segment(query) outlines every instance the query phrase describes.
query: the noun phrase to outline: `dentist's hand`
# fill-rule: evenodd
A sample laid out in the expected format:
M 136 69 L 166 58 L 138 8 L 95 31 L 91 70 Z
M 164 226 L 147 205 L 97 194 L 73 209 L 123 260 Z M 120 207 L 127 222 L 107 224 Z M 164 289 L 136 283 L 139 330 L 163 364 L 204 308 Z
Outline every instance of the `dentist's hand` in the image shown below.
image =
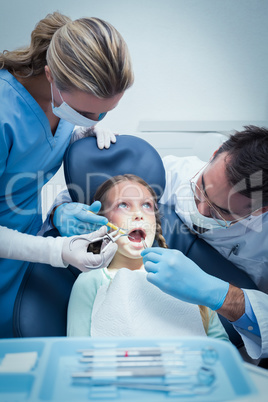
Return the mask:
M 157 247 L 144 249 L 141 254 L 143 258 L 145 268 L 148 273 L 147 280 L 159 288 L 166 293 L 174 297 L 190 303 L 208 306 L 213 310 L 218 310 L 222 305 L 228 292 L 229 287 L 229 283 L 208 274 L 201 270 L 197 265 L 178 250 L 165 249 Z
M 107 232 L 107 227 L 103 225 L 99 230 L 94 232 L 90 234 L 80 236 L 81 239 L 75 235 L 75 241 L 70 245 L 72 241 L 73 237 L 68 237 L 64 239 L 62 251 L 62 258 L 65 264 L 69 264 L 76 267 L 82 271 L 89 271 L 91 266 L 92 270 L 97 267 L 100 268 L 107 267 L 113 258 L 116 252 L 118 247 L 116 243 L 110 242 L 108 244 L 104 241 L 100 250 L 100 254 L 94 254 L 91 252 L 87 252 L 89 241 L 99 237 L 103 237 Z
M 64 203 L 58 206 L 54 211 L 52 221 L 53 225 L 57 228 L 61 236 L 69 236 L 85 234 L 92 232 L 98 229 L 102 226 L 107 224 L 108 219 L 102 216 L 96 215 L 99 211 L 101 207 L 101 203 L 99 201 L 95 201 L 89 206 L 84 204 L 76 203 Z M 89 211 L 95 212 L 93 213 L 87 211 Z

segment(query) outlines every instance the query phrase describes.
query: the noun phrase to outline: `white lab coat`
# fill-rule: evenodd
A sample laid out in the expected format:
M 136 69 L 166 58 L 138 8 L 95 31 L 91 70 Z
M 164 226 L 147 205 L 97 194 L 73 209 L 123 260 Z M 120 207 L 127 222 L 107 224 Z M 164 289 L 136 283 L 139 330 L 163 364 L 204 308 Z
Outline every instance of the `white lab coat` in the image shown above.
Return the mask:
M 249 331 L 241 331 L 235 327 L 243 338 L 248 354 L 255 359 L 261 357 L 268 357 L 268 212 L 257 217 L 250 217 L 226 229 L 218 229 L 210 230 L 198 236 L 206 241 L 225 257 L 249 275 L 262 292 L 250 290 L 246 291 L 260 328 L 262 342 Z M 195 175 L 206 162 L 201 161 L 196 157 L 182 157 L 168 156 L 163 158 L 164 165 L 166 170 L 166 187 L 160 202 L 164 204 L 174 205 L 176 212 L 188 227 L 192 228 L 192 222 L 189 214 L 187 213 L 189 208 L 189 197 L 191 197 L 190 179 Z

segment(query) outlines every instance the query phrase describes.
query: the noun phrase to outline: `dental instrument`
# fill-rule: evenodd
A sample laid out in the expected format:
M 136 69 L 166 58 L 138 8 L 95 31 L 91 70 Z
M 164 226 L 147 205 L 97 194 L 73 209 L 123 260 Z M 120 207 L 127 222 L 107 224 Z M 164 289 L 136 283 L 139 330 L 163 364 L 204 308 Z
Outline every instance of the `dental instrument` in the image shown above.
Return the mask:
M 129 231 L 129 230 L 121 228 L 120 228 L 112 223 L 110 222 L 109 222 L 105 225 L 115 230 L 119 233 L 123 235 L 128 235 Z M 143 245 L 144 249 L 148 248 L 148 247 L 143 237 L 141 237 L 141 241 Z M 93 211 L 87 210 L 84 208 L 82 209 L 88 213 L 95 214 Z M 132 238 L 134 237 L 128 236 Z
M 115 243 L 120 237 L 124 236 L 128 236 L 128 233 L 118 233 L 120 229 L 118 228 L 119 229 L 111 233 L 107 233 L 102 237 L 97 237 L 91 240 L 85 237 L 79 236 L 74 236 L 71 240 L 69 244 L 69 248 L 71 252 L 72 248 L 71 246 L 72 246 L 75 241 L 80 240 L 84 240 L 88 242 L 89 244 L 96 243 L 102 241 L 102 243 L 104 241 L 108 244 L 105 244 L 105 245 L 101 251 L 103 253 L 107 248 L 110 243 L 111 242 Z M 101 261 L 98 265 L 94 266 L 89 266 L 85 265 L 85 268 L 92 269 L 98 269 L 102 267 L 104 262 L 104 258 L 102 253 L 101 256 Z
M 127 230 L 117 227 L 117 226 L 110 222 L 109 222 L 105 225 L 117 231 L 123 235 L 125 235 L 129 232 Z M 82 209 L 88 213 L 95 214 L 93 211 L 87 210 L 84 208 Z
M 114 386 L 118 388 L 126 388 L 140 390 L 148 390 L 172 393 L 180 395 L 204 395 L 210 393 L 217 386 L 215 371 L 210 367 L 206 367 L 206 363 L 210 366 L 215 364 L 218 359 L 218 354 L 214 348 L 208 347 L 197 350 L 189 350 L 188 348 L 166 347 L 153 347 L 139 347 L 102 349 L 98 350 L 94 349 L 84 349 L 76 351 L 82 355 L 79 361 L 82 365 L 86 364 L 84 370 L 78 370 L 72 373 L 72 379 L 77 384 L 86 384 L 95 390 L 99 387 L 107 387 Z
M 119 360 L 112 360 L 103 362 L 98 360 L 96 362 L 94 359 L 90 361 L 80 359 L 80 363 L 87 363 L 87 371 L 90 369 L 102 369 L 110 367 L 121 369 L 123 368 L 140 367 L 153 367 L 151 366 L 160 367 L 164 366 L 181 367 L 185 367 L 184 363 L 180 361 L 176 361 L 173 359 L 165 359 L 164 361 L 161 359 L 155 359 L 153 358 L 149 360 L 141 360 L 143 361 L 135 360 L 133 361 L 128 359 L 124 361 Z
M 93 386 L 113 386 L 137 389 L 171 392 L 176 392 L 182 395 L 185 394 L 205 394 L 210 392 L 215 386 L 216 375 L 213 370 L 202 366 L 198 369 L 182 370 L 175 367 L 169 368 L 164 365 L 157 367 L 148 367 L 124 368 L 114 367 L 110 370 L 107 368 L 103 370 L 97 367 L 81 372 L 76 372 L 71 375 L 74 381 L 81 381 L 86 380 L 88 385 Z M 128 382 L 127 378 L 131 377 L 131 382 Z
M 143 237 L 141 237 L 141 241 L 143 245 L 144 249 L 148 248 L 148 247 Z
M 103 379 L 104 377 L 108 378 L 113 377 L 155 377 L 173 376 L 186 378 L 189 382 L 189 376 L 193 376 L 197 374 L 197 371 L 195 370 L 185 372 L 184 370 L 174 369 L 167 369 L 163 367 L 148 367 L 140 368 L 136 367 L 136 368 L 132 367 L 131 369 L 122 368 L 114 367 L 116 368 L 103 370 L 92 369 L 85 371 L 78 372 L 74 372 L 72 375 L 73 378 L 99 378 Z
M 110 356 L 114 357 L 115 356 L 120 357 L 120 356 L 124 357 L 137 356 L 161 356 L 163 352 L 168 353 L 174 353 L 178 350 L 175 348 L 167 348 L 147 347 L 129 347 L 127 350 L 126 348 L 104 349 L 98 350 L 94 349 L 90 349 L 78 350 L 77 352 L 83 354 L 83 357 L 89 357 L 106 356 L 104 357 Z M 199 350 L 197 354 L 200 354 Z
M 115 386 L 119 388 L 124 388 L 129 389 L 158 391 L 169 392 L 171 396 L 180 396 L 184 395 L 195 396 L 204 395 L 212 392 L 216 385 L 210 386 L 205 386 L 197 384 L 191 384 L 187 385 L 183 384 L 161 385 L 150 383 L 139 384 L 131 383 L 116 381 L 106 382 L 108 383 L 93 381 L 88 385 L 95 386 Z M 172 395 L 176 393 L 178 395 Z
M 144 358 L 145 356 L 152 357 L 158 357 L 170 354 L 177 357 L 191 357 L 200 356 L 205 364 L 213 364 L 219 359 L 218 354 L 214 348 L 208 347 L 203 348 L 200 350 L 188 350 L 187 348 L 153 347 L 145 346 L 147 347 L 131 347 L 127 348 L 101 349 L 100 350 L 94 349 L 81 349 L 76 352 L 82 354 L 82 358 L 94 358 L 113 359 L 116 357 L 117 359 L 121 358 L 140 357 Z

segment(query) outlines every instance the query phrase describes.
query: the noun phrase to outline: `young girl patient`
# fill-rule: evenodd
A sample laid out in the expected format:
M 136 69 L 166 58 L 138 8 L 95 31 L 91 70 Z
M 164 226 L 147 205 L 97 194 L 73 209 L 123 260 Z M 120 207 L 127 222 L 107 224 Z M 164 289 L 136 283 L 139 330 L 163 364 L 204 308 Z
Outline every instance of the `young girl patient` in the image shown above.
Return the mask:
M 126 174 L 109 179 L 99 187 L 95 195 L 95 200 L 101 201 L 102 205 L 100 213 L 106 216 L 110 222 L 121 228 L 128 230 L 128 236 L 123 236 L 117 241 L 118 249 L 113 259 L 107 268 L 81 273 L 74 284 L 70 297 L 68 309 L 67 336 L 80 336 L 103 337 L 109 336 L 138 337 L 195 336 L 210 336 L 228 341 L 228 337 L 216 313 L 203 306 L 198 306 L 181 301 L 166 294 L 147 281 L 142 258 L 140 254 L 145 244 L 150 248 L 156 239 L 160 247 L 167 247 L 162 234 L 161 224 L 156 202 L 156 196 L 153 190 L 147 183 L 137 176 Z

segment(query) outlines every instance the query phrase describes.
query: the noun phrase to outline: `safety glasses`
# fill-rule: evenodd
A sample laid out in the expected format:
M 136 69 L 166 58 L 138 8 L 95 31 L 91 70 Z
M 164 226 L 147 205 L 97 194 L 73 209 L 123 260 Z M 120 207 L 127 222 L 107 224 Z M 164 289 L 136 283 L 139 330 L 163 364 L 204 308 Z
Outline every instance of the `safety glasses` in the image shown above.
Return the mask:
M 203 189 L 202 189 L 196 184 L 196 180 L 195 179 L 201 172 L 205 170 L 210 163 L 210 161 L 204 166 L 190 179 L 190 183 L 191 189 L 196 200 L 200 202 L 206 202 L 209 208 L 209 213 L 212 218 L 216 221 L 219 226 L 227 228 L 233 225 L 239 221 L 244 219 L 248 217 L 252 214 L 252 212 L 248 214 L 247 215 L 231 221 L 227 221 L 223 216 L 219 210 L 212 204 L 205 193 Z M 255 213 L 258 209 L 254 211 Z

